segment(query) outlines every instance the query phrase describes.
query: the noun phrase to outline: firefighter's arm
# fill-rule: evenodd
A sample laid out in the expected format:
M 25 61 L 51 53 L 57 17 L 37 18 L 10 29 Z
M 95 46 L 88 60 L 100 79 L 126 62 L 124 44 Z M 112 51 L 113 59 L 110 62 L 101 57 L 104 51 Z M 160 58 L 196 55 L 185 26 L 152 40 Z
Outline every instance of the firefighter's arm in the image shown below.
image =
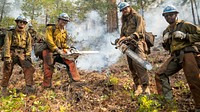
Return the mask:
M 185 23 L 183 26 L 185 25 L 186 29 L 186 33 L 187 31 L 186 36 L 191 43 L 198 42 L 200 42 L 200 27 L 197 26 L 186 22 Z
M 10 60 L 11 60 L 10 47 L 11 45 L 12 33 L 11 31 L 8 31 L 5 37 L 4 42 L 4 58 Z
M 52 29 L 52 27 L 48 27 L 46 30 L 46 34 L 45 41 L 50 49 L 52 50 L 50 51 L 55 51 L 58 47 L 56 45 L 53 40 Z
M 164 32 L 163 35 L 163 40 L 162 45 L 165 50 L 169 50 L 170 48 L 169 49 L 170 46 L 169 41 L 171 37 L 172 36 L 168 33 L 170 32 Z

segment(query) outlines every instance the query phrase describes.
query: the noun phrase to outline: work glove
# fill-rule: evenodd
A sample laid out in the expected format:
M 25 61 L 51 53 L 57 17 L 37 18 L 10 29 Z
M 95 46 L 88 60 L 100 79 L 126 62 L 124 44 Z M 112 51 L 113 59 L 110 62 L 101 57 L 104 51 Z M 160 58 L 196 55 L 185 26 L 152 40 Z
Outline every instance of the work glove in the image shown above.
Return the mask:
M 26 55 L 25 58 L 25 60 L 31 62 L 32 64 L 32 60 L 30 55 Z
M 59 54 L 62 55 L 68 54 L 62 49 L 57 48 L 55 51 Z
M 163 41 L 165 42 L 170 38 L 169 33 L 168 31 L 163 37 Z
M 187 39 L 187 35 L 184 33 L 180 31 L 176 31 L 172 33 L 172 37 L 174 38 L 178 38 L 182 40 L 185 39 Z
M 121 49 L 122 53 L 125 53 L 126 49 L 127 51 L 128 46 L 124 44 L 123 44 L 120 46 L 120 51 Z
M 10 58 L 6 57 L 4 57 L 4 66 L 6 67 L 10 67 L 11 65 L 12 60 Z

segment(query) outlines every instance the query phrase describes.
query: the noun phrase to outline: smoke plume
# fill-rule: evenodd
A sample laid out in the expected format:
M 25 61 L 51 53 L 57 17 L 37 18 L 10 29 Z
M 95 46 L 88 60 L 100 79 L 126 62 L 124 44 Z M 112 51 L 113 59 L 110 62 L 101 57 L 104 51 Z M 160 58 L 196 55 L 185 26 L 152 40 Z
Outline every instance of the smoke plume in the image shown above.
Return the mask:
M 106 30 L 106 25 L 102 24 L 101 18 L 99 14 L 95 11 L 93 11 L 87 14 L 87 18 L 85 22 L 82 22 L 78 24 L 74 22 L 69 24 L 68 27 L 69 32 L 74 36 L 71 37 L 75 37 L 74 40 L 79 42 L 75 45 L 74 46 L 79 50 L 93 50 L 101 52 L 98 54 L 94 54 L 82 55 L 78 58 L 77 62 L 77 66 L 79 69 L 86 70 L 94 70 L 101 71 L 101 69 L 109 66 L 117 61 L 121 54 L 119 50 L 115 49 L 115 46 L 111 45 L 111 41 L 113 41 L 117 38 L 119 38 L 119 33 L 117 32 L 111 33 L 107 33 Z

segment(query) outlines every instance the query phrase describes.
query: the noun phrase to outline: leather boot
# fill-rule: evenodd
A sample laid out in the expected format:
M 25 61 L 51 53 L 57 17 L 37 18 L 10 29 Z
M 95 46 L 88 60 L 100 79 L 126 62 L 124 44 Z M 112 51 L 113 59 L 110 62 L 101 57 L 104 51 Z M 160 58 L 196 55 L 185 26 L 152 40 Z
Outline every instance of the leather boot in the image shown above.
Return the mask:
M 31 94 L 35 92 L 35 88 L 31 87 L 33 86 L 28 86 L 28 84 L 25 88 L 25 94 Z
M 136 90 L 134 94 L 136 96 L 140 95 L 143 91 L 142 90 L 141 84 L 140 86 L 139 84 L 136 88 Z
M 2 87 L 2 88 L 1 92 L 3 97 L 10 95 L 9 94 L 8 89 L 7 91 L 7 87 Z

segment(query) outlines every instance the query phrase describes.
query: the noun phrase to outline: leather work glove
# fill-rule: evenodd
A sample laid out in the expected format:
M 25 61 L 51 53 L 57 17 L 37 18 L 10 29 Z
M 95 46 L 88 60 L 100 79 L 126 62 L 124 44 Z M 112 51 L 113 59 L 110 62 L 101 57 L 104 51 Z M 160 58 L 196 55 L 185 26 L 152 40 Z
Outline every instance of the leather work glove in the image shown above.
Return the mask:
M 165 42 L 170 38 L 169 33 L 168 31 L 163 37 L 163 41 Z
M 61 55 L 65 55 L 67 53 L 63 51 L 65 50 L 57 48 L 55 51 L 59 54 Z
M 10 58 L 4 57 L 4 65 L 9 68 L 11 65 L 12 60 Z
M 65 49 L 63 49 L 63 50 L 65 54 L 66 55 L 71 54 L 71 49 L 69 48 Z
M 27 55 L 29 56 L 25 56 L 25 60 L 31 62 L 32 64 L 31 56 Z
M 184 33 L 180 31 L 176 31 L 172 33 L 172 37 L 182 39 L 180 40 L 187 39 L 187 35 Z

